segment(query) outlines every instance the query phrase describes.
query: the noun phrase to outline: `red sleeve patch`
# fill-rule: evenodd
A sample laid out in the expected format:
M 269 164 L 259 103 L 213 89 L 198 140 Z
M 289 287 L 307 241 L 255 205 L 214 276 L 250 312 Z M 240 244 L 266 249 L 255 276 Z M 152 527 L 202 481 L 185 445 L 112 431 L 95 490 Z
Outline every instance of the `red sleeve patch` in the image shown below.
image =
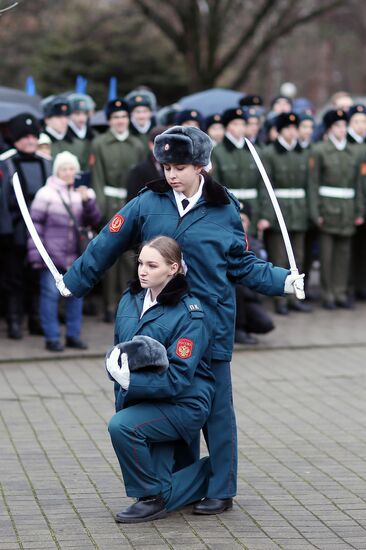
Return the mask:
M 182 338 L 178 340 L 176 347 L 176 355 L 182 358 L 185 359 L 189 358 L 192 354 L 193 346 L 193 341 L 189 339 L 185 338 Z
M 360 168 L 360 173 L 363 177 L 364 176 L 366 175 L 366 163 L 361 163 Z
M 116 214 L 109 224 L 109 231 L 112 233 L 119 232 L 124 223 L 125 220 L 123 216 L 119 214 Z

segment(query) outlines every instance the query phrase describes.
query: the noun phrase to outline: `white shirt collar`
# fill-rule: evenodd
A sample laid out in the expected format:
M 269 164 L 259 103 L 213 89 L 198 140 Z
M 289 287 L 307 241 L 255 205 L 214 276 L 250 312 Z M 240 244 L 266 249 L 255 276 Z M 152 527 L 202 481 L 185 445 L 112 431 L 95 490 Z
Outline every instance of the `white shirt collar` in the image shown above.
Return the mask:
M 69 120 L 69 127 L 72 129 L 79 139 L 85 139 L 85 138 L 87 131 L 87 125 L 85 125 L 81 128 L 80 128 L 71 120 Z
M 295 148 L 297 144 L 297 140 L 293 140 L 290 145 L 287 141 L 286 142 L 280 134 L 277 139 L 279 143 L 288 151 L 293 151 Z
M 244 147 L 245 143 L 245 139 L 244 137 L 238 140 L 229 132 L 225 132 L 225 135 L 229 140 L 236 148 L 241 149 Z
M 337 140 L 333 134 L 329 133 L 328 135 L 329 139 L 333 144 L 336 148 L 337 150 L 341 151 L 345 149 L 347 144 L 347 140 L 346 139 L 340 140 L 342 141 Z
M 116 130 L 110 129 L 111 132 L 116 139 L 121 142 L 125 141 L 128 138 L 129 134 L 129 130 L 127 130 L 121 134 L 120 134 L 114 131 Z
M 201 197 L 204 183 L 204 179 L 202 175 L 200 175 L 200 184 L 198 190 L 192 197 L 188 197 L 181 192 L 179 192 L 174 189 L 173 190 L 178 210 L 180 217 L 184 216 L 188 211 L 192 209 Z M 190 202 L 185 209 L 183 209 L 182 202 L 185 198 Z
M 305 149 L 310 145 L 311 141 L 312 140 L 299 140 L 299 145 L 300 143 L 301 148 Z
M 348 134 L 352 137 L 353 137 L 356 142 L 360 144 L 364 143 L 364 137 L 358 134 L 350 127 L 348 129 Z
M 142 134 L 146 134 L 149 130 L 151 125 L 151 121 L 147 121 L 144 126 L 139 125 L 132 115 L 131 120 L 131 121 L 138 132 Z
M 62 133 L 57 132 L 56 130 L 49 126 L 46 126 L 46 131 L 56 139 L 59 140 L 63 140 L 66 134 L 66 132 L 62 134 Z
M 152 307 L 157 304 L 157 299 L 153 300 L 151 294 L 151 290 L 149 289 L 148 288 L 144 298 L 143 307 L 140 316 L 140 320 L 146 311 Z

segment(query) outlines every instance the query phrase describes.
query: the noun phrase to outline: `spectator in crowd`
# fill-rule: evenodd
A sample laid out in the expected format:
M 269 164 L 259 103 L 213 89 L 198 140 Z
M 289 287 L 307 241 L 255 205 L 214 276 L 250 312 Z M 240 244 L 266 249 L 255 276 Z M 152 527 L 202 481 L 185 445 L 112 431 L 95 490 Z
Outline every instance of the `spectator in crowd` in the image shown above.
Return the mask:
M 352 96 L 347 92 L 343 91 L 339 91 L 332 95 L 331 99 L 331 103 L 334 110 L 340 109 L 347 113 L 354 102 Z
M 89 159 L 91 152 L 91 145 L 92 141 L 95 136 L 95 131 L 93 131 L 89 124 L 89 120 L 95 108 L 95 104 L 92 98 L 87 94 L 74 94 L 68 95 L 68 99 L 70 106 L 70 114 L 68 122 L 67 145 L 64 149 L 73 153 L 78 158 L 82 172 L 88 170 L 89 166 Z
M 263 306 L 257 292 L 243 285 L 236 285 L 236 313 L 235 336 L 235 342 L 246 345 L 253 345 L 257 344 L 258 340 L 252 333 L 257 334 L 266 334 L 275 328 L 272 319 Z M 245 233 L 246 233 L 248 242 L 248 249 L 252 251 L 257 257 L 263 260 L 267 260 L 267 255 L 263 243 L 259 240 L 249 235 L 250 220 L 251 212 L 250 206 L 244 203 L 240 203 L 240 215 Z
M 348 113 L 348 123 L 347 140 L 350 144 L 354 144 L 359 146 L 360 151 L 361 155 L 366 153 L 365 137 L 366 137 L 366 108 L 363 104 L 358 104 L 350 107 Z
M 70 104 L 68 100 L 65 96 L 49 96 L 43 100 L 42 105 L 44 117 L 44 128 L 43 132 L 51 139 L 51 146 L 52 158 L 54 159 L 57 154 L 71 147 L 72 139 L 68 132 L 68 124 L 70 112 Z
M 149 134 L 149 154 L 146 159 L 132 168 L 129 172 L 127 178 L 127 197 L 126 202 L 128 202 L 138 195 L 140 190 L 144 188 L 147 183 L 156 179 L 159 179 L 163 177 L 163 171 L 160 163 L 157 162 L 153 154 L 153 150 L 155 137 L 163 132 L 167 128 L 162 126 L 158 126 L 153 128 Z
M 297 144 L 299 117 L 293 112 L 288 113 L 282 112 L 276 119 L 276 126 L 278 133 L 278 139 L 264 150 L 263 158 L 287 225 L 300 271 L 302 270 L 304 258 L 305 232 L 308 226 L 310 197 L 309 192 L 309 176 L 308 153 Z M 261 218 L 258 223 L 258 229 L 265 232 L 265 240 L 270 261 L 283 267 L 288 267 L 288 260 L 280 228 L 267 192 L 265 188 L 260 186 L 260 206 Z M 310 312 L 310 306 L 294 297 L 289 298 L 281 296 L 274 299 L 275 313 L 287 316 L 289 308 L 299 312 Z
M 129 95 L 127 100 L 130 108 L 130 130 L 131 134 L 139 138 L 144 146 L 147 153 L 150 151 L 149 144 L 149 135 L 156 123 L 153 114 L 151 98 L 143 92 L 137 92 Z
M 210 137 L 215 145 L 221 143 L 224 137 L 225 133 L 225 129 L 222 120 L 222 115 L 218 113 L 208 116 L 205 120 L 205 126 L 206 132 Z
M 194 127 L 202 129 L 204 125 L 204 121 L 203 117 L 199 111 L 194 109 L 192 110 L 183 110 L 176 113 L 174 117 L 174 124 L 177 125 Z
M 37 191 L 45 184 L 47 178 L 51 173 L 51 161 L 37 151 L 40 126 L 37 119 L 29 113 L 23 113 L 12 118 L 9 123 L 10 136 L 14 147 L 1 155 L 0 159 L 6 166 L 8 175 L 3 182 L 0 204 L 0 231 L 1 235 L 0 254 L 3 273 L 5 305 L 8 337 L 14 339 L 21 339 L 23 335 L 23 315 L 25 306 L 28 316 L 28 327 L 30 334 L 37 335 L 43 334 L 39 321 L 39 273 L 31 268 L 26 261 L 27 245 L 27 230 L 18 205 L 11 182 L 13 175 L 17 172 L 27 205 L 31 204 Z
M 246 118 L 243 110 L 240 106 L 236 108 L 228 109 L 223 113 L 222 118 L 225 128 L 225 135 L 223 141 L 214 148 L 212 155 L 213 172 L 215 179 L 223 185 L 230 189 L 237 198 L 244 201 L 250 205 L 252 212 L 252 224 L 251 231 L 255 233 L 259 213 L 258 190 L 260 179 L 260 174 L 257 168 L 254 160 L 245 143 L 246 123 Z
M 57 268 L 62 272 L 66 271 L 80 254 L 80 244 L 79 227 L 76 227 L 69 210 L 80 226 L 96 225 L 100 220 L 100 212 L 97 206 L 94 191 L 84 186 L 74 189 L 75 174 L 81 169 L 77 158 L 69 152 L 63 152 L 56 156 L 53 166 L 53 175 L 48 178 L 46 185 L 37 192 L 31 207 L 31 215 L 38 233 Z M 28 245 L 28 255 L 29 261 L 33 268 L 40 270 L 40 317 L 44 334 L 46 339 L 46 349 L 55 352 L 61 352 L 64 348 L 60 340 L 60 328 L 58 318 L 58 305 L 60 296 L 51 273 L 45 266 L 33 241 L 29 238 Z M 86 350 L 87 346 L 80 338 L 82 315 L 82 299 L 71 297 L 65 304 L 66 346 L 77 349 Z
M 42 132 L 41 132 L 38 140 L 37 151 L 39 153 L 49 160 L 52 161 L 51 140 L 48 135 Z
M 96 194 L 98 203 L 102 210 L 103 222 L 107 222 L 118 209 L 124 204 L 127 194 L 127 175 L 130 169 L 144 159 L 146 154 L 141 140 L 129 133 L 129 105 L 124 99 L 118 98 L 108 102 L 104 109 L 110 128 L 103 134 L 96 137 L 93 142 L 90 163 L 92 174 L 92 184 Z M 117 299 L 125 288 L 133 273 L 134 262 L 131 254 L 127 253 L 117 261 L 115 265 L 107 273 L 103 280 L 103 297 L 104 321 L 110 323 L 114 321 L 115 307 Z
M 320 227 L 320 254 L 321 284 L 323 307 L 330 310 L 337 308 L 348 308 L 352 307 L 349 295 L 349 272 L 351 256 L 351 239 L 355 232 L 356 226 L 362 225 L 364 221 L 364 203 L 362 193 L 362 188 L 366 175 L 364 166 L 354 148 L 347 143 L 347 115 L 343 110 L 337 109 L 326 112 L 322 120 L 327 131 L 327 140 L 318 144 L 311 153 L 310 160 L 310 183 L 314 193 L 314 199 L 311 203 L 313 220 Z

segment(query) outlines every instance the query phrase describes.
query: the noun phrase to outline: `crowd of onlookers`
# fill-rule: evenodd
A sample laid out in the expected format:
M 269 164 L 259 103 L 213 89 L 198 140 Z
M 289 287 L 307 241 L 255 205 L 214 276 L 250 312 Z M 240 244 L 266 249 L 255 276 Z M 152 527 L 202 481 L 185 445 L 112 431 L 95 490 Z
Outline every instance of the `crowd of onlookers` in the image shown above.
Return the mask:
M 256 147 L 265 165 L 287 224 L 299 269 L 308 276 L 316 259 L 320 266 L 321 305 L 326 309 L 353 308 L 356 299 L 366 300 L 366 227 L 365 220 L 366 176 L 366 106 L 355 102 L 348 93 L 340 92 L 331 97 L 331 105 L 318 120 L 310 102 L 279 95 L 266 107 L 259 95 L 245 95 L 235 104 L 203 116 L 198 108 L 182 109 L 177 104 L 158 110 L 153 92 L 142 88 L 108 101 L 103 110 L 95 115 L 95 103 L 89 95 L 75 93 L 48 97 L 42 101 L 43 115 L 42 121 L 25 111 L 6 122 L 0 142 L 0 274 L 1 304 L 9 338 L 22 339 L 26 315 L 30 334 L 44 334 L 48 350 L 61 351 L 59 296 L 51 275 L 29 237 L 12 188 L 11 178 L 17 171 L 27 204 L 38 232 L 57 268 L 63 274 L 87 244 L 91 230 L 99 230 L 126 201 L 132 200 L 147 182 L 163 177 L 163 169 L 152 156 L 154 138 L 172 124 L 197 126 L 209 134 L 215 144 L 211 165 L 206 170 L 237 197 L 250 249 L 277 265 L 289 267 L 279 227 L 266 190 L 245 140 L 249 139 Z M 236 341 L 252 345 L 257 341 L 253 333 L 266 333 L 274 328 L 273 321 L 257 295 L 249 289 L 238 286 Z M 134 250 L 121 256 L 102 281 L 102 315 L 105 322 L 113 322 L 117 300 L 134 271 Z M 88 347 L 80 337 L 83 307 L 93 308 L 93 297 L 84 304 L 79 298 L 69 298 L 62 313 L 66 324 L 65 345 L 79 350 Z M 311 292 L 306 284 L 309 298 L 304 302 L 291 298 L 280 297 L 273 300 L 276 314 L 287 315 L 291 310 L 306 314 L 312 311 Z

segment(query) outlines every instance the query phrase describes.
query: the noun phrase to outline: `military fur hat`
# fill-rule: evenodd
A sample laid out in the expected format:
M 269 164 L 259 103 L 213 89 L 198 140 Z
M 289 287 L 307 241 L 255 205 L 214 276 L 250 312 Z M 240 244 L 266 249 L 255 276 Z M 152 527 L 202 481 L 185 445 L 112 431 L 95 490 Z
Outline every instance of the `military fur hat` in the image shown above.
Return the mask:
M 288 113 L 281 113 L 276 117 L 275 121 L 275 125 L 278 132 L 279 132 L 283 129 L 294 124 L 297 128 L 299 124 L 299 117 L 295 113 L 291 112 Z
M 130 372 L 142 370 L 155 371 L 159 373 L 165 371 L 169 366 L 169 361 L 167 355 L 166 348 L 158 341 L 148 336 L 142 335 L 137 335 L 132 338 L 132 340 L 120 343 L 116 346 L 121 350 L 121 353 L 126 353 L 128 358 L 128 363 Z M 114 347 L 108 352 L 107 356 L 108 358 Z
M 10 119 L 9 124 L 10 135 L 13 143 L 26 136 L 32 135 L 39 138 L 40 132 L 40 125 L 38 121 L 32 114 L 26 113 L 22 113 Z
M 263 105 L 263 101 L 262 97 L 256 94 L 248 94 L 244 96 L 239 100 L 239 105 L 245 107 L 253 106 L 258 107 Z
M 366 109 L 365 105 L 361 104 L 357 104 L 352 106 L 351 106 L 348 112 L 348 118 L 350 119 L 353 115 L 360 114 L 366 114 Z
M 328 111 L 324 114 L 323 119 L 324 126 L 328 129 L 336 122 L 342 120 L 346 121 L 347 123 L 348 118 L 346 113 L 343 110 L 339 109 L 334 109 Z
M 185 126 L 174 126 L 156 137 L 154 143 L 154 155 L 157 161 L 163 164 L 169 163 L 174 164 L 191 164 L 199 166 L 206 166 L 210 163 L 210 159 L 213 143 L 210 137 L 204 132 L 198 128 Z
M 245 118 L 247 121 L 251 118 L 253 118 L 260 119 L 261 117 L 259 110 L 255 107 L 251 106 L 252 107 L 243 107 L 244 114 Z
M 223 124 L 222 119 L 222 115 L 218 113 L 206 117 L 208 118 L 205 119 L 205 124 L 204 125 L 206 130 L 211 126 L 215 124 Z
M 70 112 L 70 104 L 68 98 L 61 96 L 50 96 L 46 98 L 42 101 L 43 114 L 45 118 L 49 118 L 55 116 L 69 116 Z
M 112 114 L 119 111 L 127 111 L 129 114 L 130 108 L 129 103 L 125 100 L 121 98 L 117 98 L 110 101 L 105 105 L 104 109 L 106 117 L 109 120 Z
M 127 101 L 128 101 L 130 108 L 131 111 L 136 108 L 139 107 L 146 107 L 152 110 L 151 100 L 145 95 L 139 94 L 141 93 L 137 93 L 134 95 L 130 95 L 130 96 Z
M 70 108 L 71 112 L 79 111 L 88 112 L 93 111 L 95 107 L 95 103 L 93 99 L 89 95 L 85 94 L 74 93 L 67 96 L 70 104 Z
M 222 116 L 222 121 L 225 127 L 226 126 L 233 120 L 238 119 L 240 119 L 245 120 L 245 116 L 244 111 L 241 107 L 235 107 L 237 108 L 233 108 L 225 110 Z
M 181 125 L 185 122 L 191 121 L 195 121 L 198 122 L 199 126 L 202 127 L 203 125 L 203 118 L 201 114 L 198 110 L 192 109 L 190 110 L 186 110 L 180 111 L 175 114 L 174 120 L 174 124 L 177 125 Z

